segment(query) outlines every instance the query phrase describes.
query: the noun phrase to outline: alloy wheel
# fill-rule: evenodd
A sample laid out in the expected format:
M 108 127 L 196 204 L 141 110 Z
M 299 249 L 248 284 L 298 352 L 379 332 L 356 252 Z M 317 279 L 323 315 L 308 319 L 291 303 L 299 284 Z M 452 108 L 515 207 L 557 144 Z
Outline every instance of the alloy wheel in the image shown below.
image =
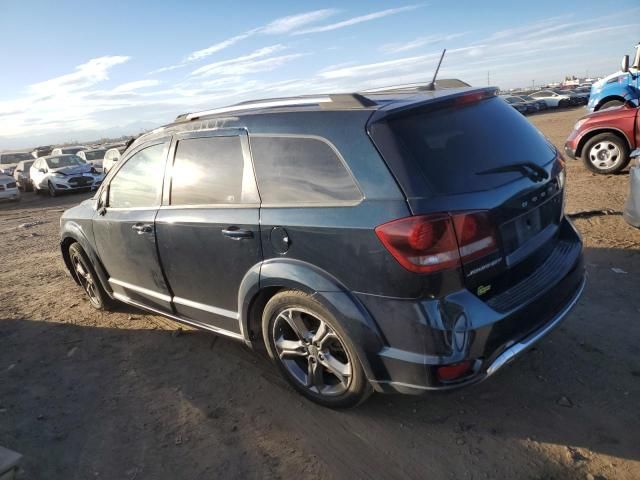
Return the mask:
M 353 362 L 343 342 L 333 329 L 323 320 L 313 313 L 302 308 L 287 308 L 280 312 L 273 323 L 272 337 L 279 360 L 296 382 L 310 391 L 323 396 L 337 396 L 346 392 L 349 388 L 352 378 Z
M 618 146 L 614 143 L 610 141 L 601 141 L 592 146 L 589 152 L 589 160 L 597 169 L 602 170 L 609 169 L 615 166 L 621 158 L 621 152 Z

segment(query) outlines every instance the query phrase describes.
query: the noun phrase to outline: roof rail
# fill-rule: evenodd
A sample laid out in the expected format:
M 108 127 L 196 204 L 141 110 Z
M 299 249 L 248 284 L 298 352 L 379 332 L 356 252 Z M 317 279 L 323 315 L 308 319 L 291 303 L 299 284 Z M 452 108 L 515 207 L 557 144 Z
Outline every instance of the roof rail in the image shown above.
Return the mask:
M 382 87 L 361 91 L 360 93 L 366 94 L 379 93 L 397 93 L 417 91 L 431 91 L 432 82 L 424 82 L 422 83 L 417 83 L 405 84 Z M 440 79 L 435 82 L 435 89 L 450 88 L 454 88 L 471 87 L 471 85 L 459 79 Z
M 196 112 L 180 114 L 176 117 L 175 122 L 183 122 L 192 120 L 200 117 L 217 114 L 239 112 L 249 110 L 265 108 L 295 106 L 318 105 L 322 108 L 364 108 L 376 105 L 375 102 L 357 93 L 349 93 L 345 94 L 336 94 L 312 96 L 308 96 L 290 97 L 258 100 L 242 102 L 229 106 Z

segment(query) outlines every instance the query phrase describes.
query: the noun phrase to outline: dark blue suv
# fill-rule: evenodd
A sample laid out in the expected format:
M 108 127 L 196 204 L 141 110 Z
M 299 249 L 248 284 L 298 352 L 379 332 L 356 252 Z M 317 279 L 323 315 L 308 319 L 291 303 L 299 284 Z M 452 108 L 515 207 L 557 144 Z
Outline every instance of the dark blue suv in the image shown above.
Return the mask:
M 96 308 L 107 309 L 117 300 L 266 350 L 289 383 L 312 401 L 331 407 L 348 407 L 363 401 L 372 391 L 414 393 L 460 387 L 487 378 L 555 327 L 578 300 L 584 285 L 581 238 L 563 212 L 564 163 L 556 150 L 530 123 L 489 88 L 424 89 L 417 87 L 356 94 L 326 95 L 265 100 L 179 116 L 175 122 L 137 138 L 105 180 L 95 197 L 65 212 L 61 220 L 61 250 L 68 269 Z

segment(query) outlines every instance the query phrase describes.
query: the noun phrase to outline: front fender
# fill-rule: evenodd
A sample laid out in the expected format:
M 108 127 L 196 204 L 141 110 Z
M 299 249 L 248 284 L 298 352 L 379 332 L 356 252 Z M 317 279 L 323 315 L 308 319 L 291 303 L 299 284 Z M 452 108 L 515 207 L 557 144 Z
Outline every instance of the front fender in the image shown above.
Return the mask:
M 111 289 L 108 282 L 108 276 L 93 246 L 86 236 L 80 225 L 73 221 L 66 221 L 61 228 L 61 235 L 60 246 L 64 261 L 72 277 L 77 282 L 73 270 L 68 253 L 68 247 L 71 242 L 78 242 L 89 258 L 104 289 L 111 295 Z
M 356 349 L 359 359 L 368 378 L 378 378 L 384 367 L 377 354 L 384 348 L 384 340 L 377 325 L 365 307 L 349 290 L 330 274 L 306 262 L 290 259 L 271 259 L 255 265 L 245 276 L 239 290 L 239 318 L 246 343 L 251 344 L 249 336 L 250 326 L 250 307 L 263 291 L 274 288 L 300 290 L 309 293 L 332 313 Z

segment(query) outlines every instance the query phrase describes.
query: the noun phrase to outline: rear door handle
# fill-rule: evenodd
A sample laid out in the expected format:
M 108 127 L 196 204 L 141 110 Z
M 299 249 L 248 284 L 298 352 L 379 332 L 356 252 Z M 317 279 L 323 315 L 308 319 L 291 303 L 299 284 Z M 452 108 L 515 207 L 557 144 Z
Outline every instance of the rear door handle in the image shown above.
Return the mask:
M 153 225 L 149 224 L 145 224 L 137 223 L 132 226 L 132 229 L 138 233 L 138 235 L 153 233 Z
M 222 232 L 223 235 L 234 240 L 238 240 L 247 239 L 253 238 L 253 232 L 250 230 L 239 229 L 239 227 L 231 226 L 226 229 L 223 229 Z

